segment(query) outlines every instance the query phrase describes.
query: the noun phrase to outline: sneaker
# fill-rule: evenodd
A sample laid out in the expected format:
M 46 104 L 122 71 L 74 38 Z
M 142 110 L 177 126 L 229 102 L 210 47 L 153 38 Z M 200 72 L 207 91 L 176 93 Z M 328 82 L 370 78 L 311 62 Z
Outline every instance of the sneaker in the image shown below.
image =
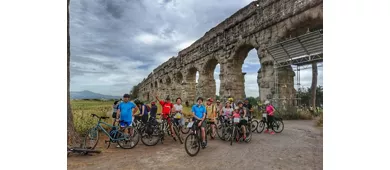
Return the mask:
M 117 145 L 116 148 L 120 148 L 120 145 Z
M 176 141 L 177 141 L 175 136 L 174 138 L 173 136 L 173 140 Z
M 269 130 L 268 129 L 263 132 L 265 133 L 269 133 Z
M 243 139 L 243 141 L 246 141 L 246 136 L 244 136 Z
M 273 131 L 269 134 L 274 135 L 276 133 Z

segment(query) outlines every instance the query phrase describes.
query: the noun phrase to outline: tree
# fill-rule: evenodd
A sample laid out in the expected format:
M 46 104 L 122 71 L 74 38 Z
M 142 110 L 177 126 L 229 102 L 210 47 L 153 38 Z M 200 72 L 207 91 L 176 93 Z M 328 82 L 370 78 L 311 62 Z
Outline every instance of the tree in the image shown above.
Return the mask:
M 130 98 L 133 99 L 138 98 L 139 94 L 139 86 L 137 85 L 135 86 L 133 86 L 132 90 L 130 92 Z
M 314 108 L 312 109 L 316 108 L 316 93 L 317 81 L 318 71 L 317 66 L 317 62 L 313 62 L 315 63 L 312 63 L 312 81 L 311 90 L 312 88 L 311 93 L 311 106 Z
M 69 25 L 69 6 L 70 0 L 67 0 L 67 144 L 70 145 L 74 145 L 80 141 L 79 137 L 75 130 L 74 126 L 72 110 L 71 111 L 70 96 L 70 44 Z

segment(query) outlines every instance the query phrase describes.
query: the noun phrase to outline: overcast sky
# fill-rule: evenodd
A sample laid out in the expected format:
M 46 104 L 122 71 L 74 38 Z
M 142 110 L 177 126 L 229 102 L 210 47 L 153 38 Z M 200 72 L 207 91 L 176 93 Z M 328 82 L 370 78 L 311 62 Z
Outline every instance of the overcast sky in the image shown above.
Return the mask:
M 119 96 L 129 92 L 133 86 L 142 81 L 156 67 L 173 56 L 177 56 L 179 51 L 190 45 L 212 28 L 252 1 L 251 0 L 128 0 L 79 0 L 70 2 L 70 27 L 71 49 L 71 91 L 77 91 L 88 90 L 103 94 Z M 243 72 L 247 72 L 245 87 L 247 96 L 258 96 L 257 77 L 257 72 L 260 67 L 259 61 L 256 55 L 256 50 L 251 50 L 243 66 Z M 311 70 L 301 71 L 301 85 L 310 86 L 311 80 Z M 217 94 L 219 89 L 219 67 L 214 71 L 217 84 Z M 320 66 L 318 83 L 322 86 L 322 68 Z

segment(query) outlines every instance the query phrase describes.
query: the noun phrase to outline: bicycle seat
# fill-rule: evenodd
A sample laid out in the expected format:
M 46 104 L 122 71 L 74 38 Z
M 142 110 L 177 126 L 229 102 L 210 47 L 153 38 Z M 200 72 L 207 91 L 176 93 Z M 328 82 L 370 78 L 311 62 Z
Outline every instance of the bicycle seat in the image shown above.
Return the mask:
M 110 117 L 103 116 L 99 118 L 103 119 L 108 119 Z

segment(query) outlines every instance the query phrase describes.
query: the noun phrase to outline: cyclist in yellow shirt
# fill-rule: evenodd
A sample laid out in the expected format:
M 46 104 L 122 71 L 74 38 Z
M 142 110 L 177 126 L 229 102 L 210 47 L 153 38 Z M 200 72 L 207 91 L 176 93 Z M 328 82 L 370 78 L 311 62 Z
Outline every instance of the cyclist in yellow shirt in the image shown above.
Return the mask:
M 206 115 L 209 120 L 208 123 L 210 124 L 212 131 L 212 135 L 211 139 L 214 139 L 216 134 L 216 128 L 215 124 L 217 115 L 216 110 L 217 110 L 215 105 L 213 104 L 213 100 L 212 98 L 208 98 L 206 104 Z

